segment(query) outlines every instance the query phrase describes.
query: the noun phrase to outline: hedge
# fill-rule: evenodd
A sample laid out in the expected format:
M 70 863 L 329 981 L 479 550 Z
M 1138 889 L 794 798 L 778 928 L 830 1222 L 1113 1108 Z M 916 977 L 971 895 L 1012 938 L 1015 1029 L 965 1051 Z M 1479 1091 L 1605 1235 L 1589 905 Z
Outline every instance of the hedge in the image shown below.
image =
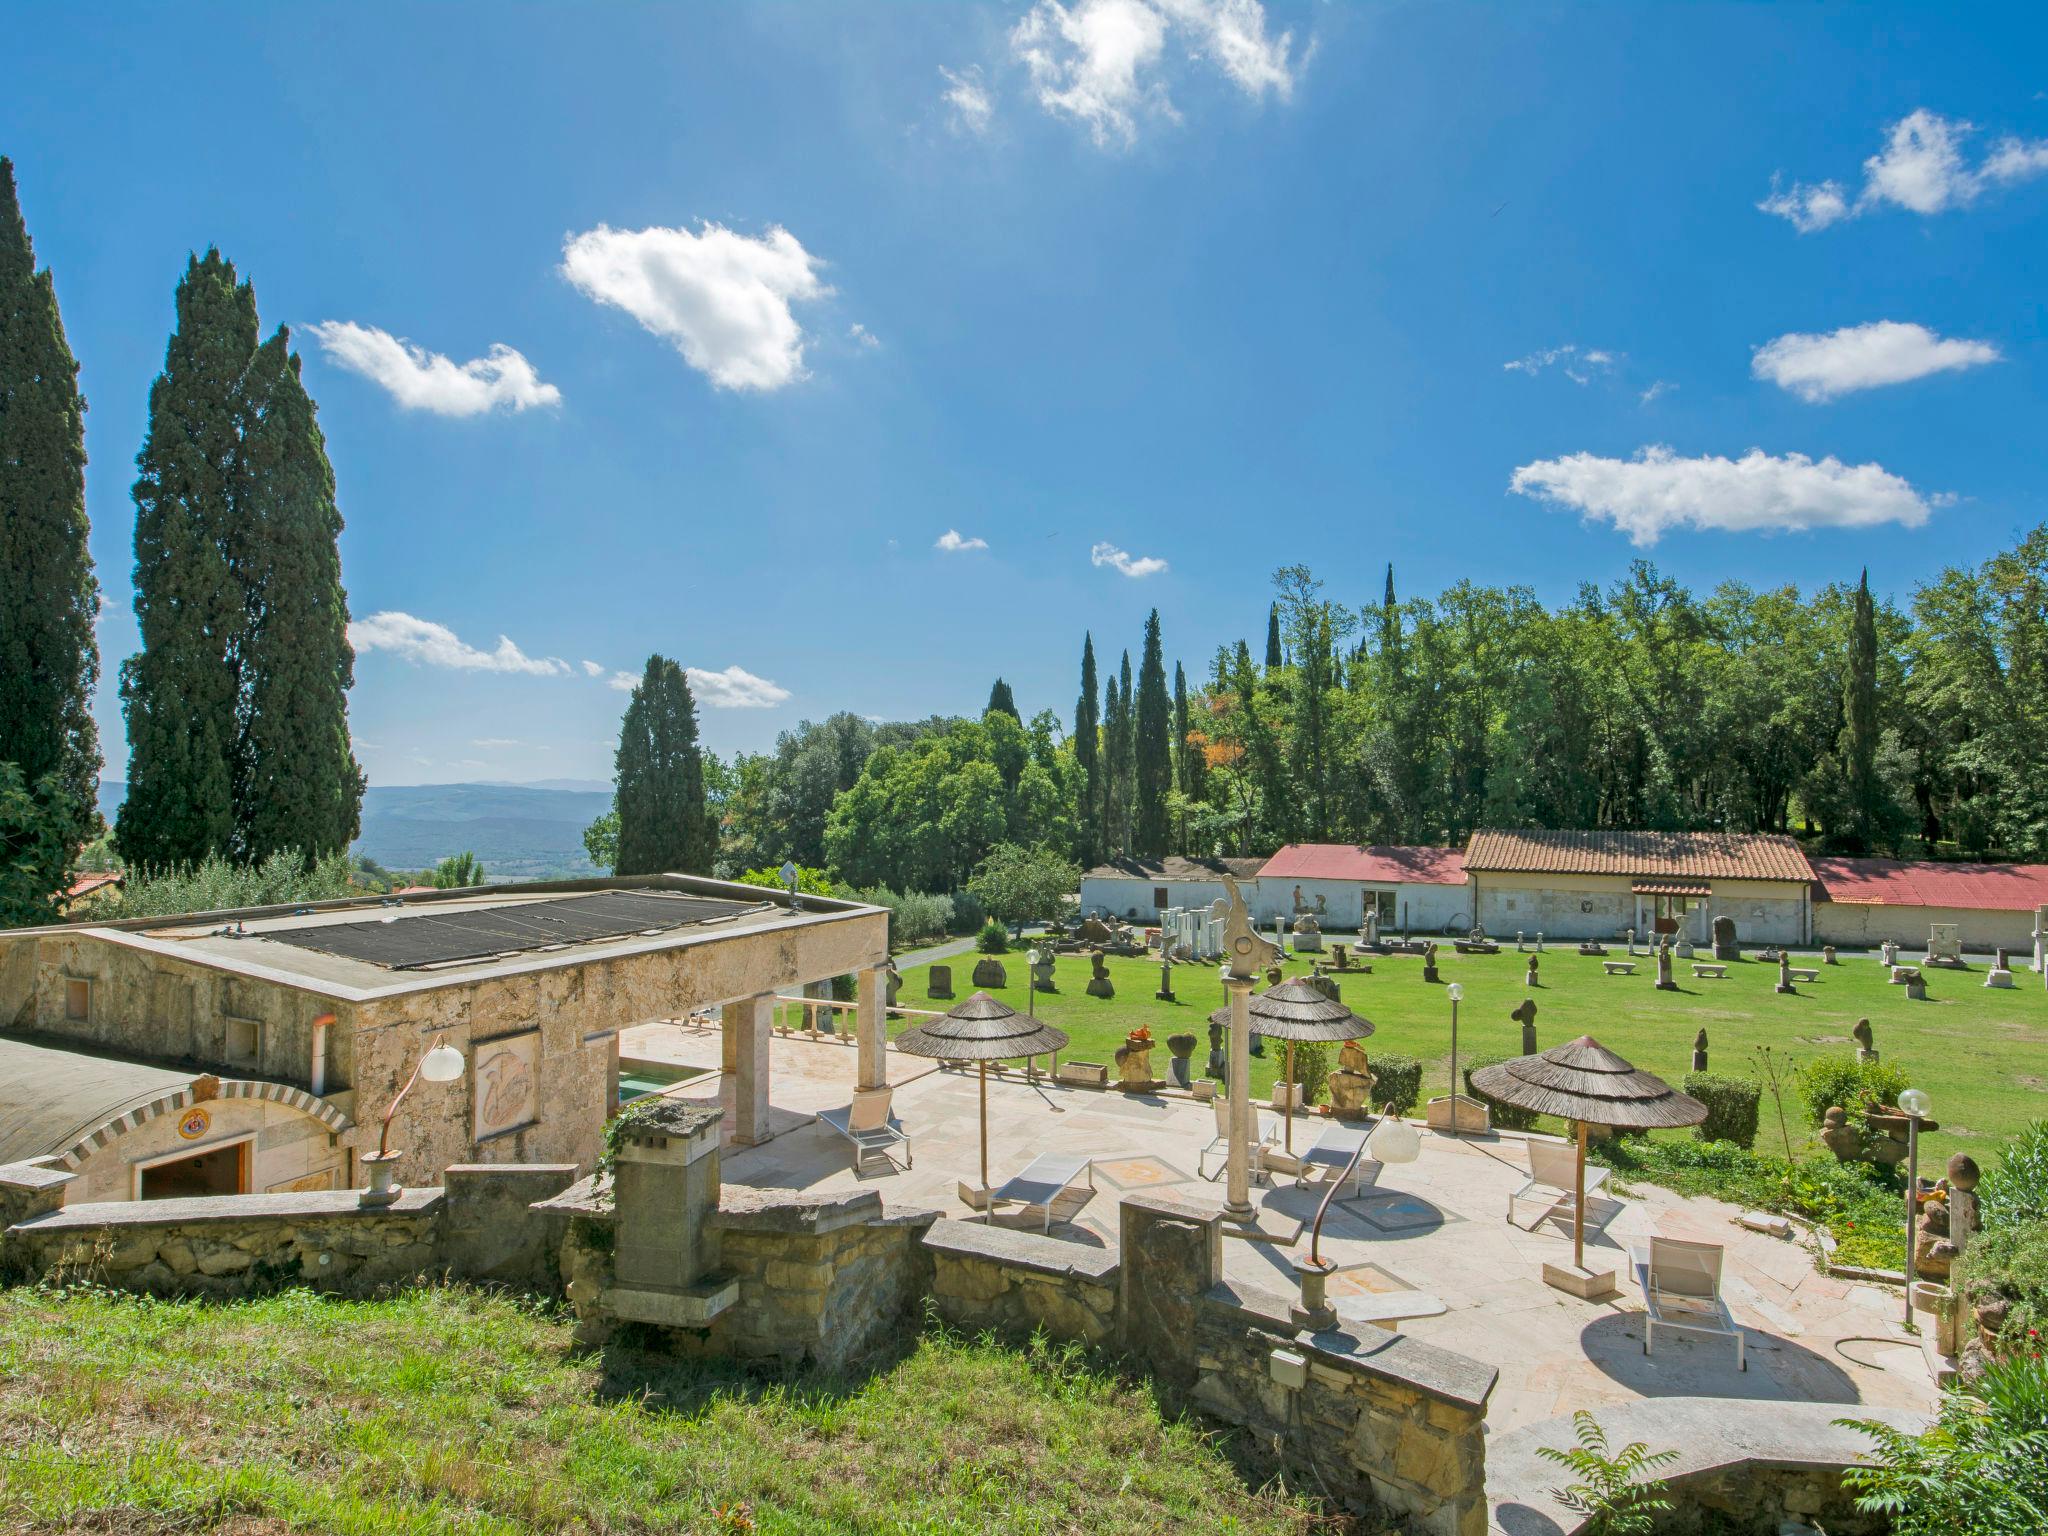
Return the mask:
M 1418 1059 L 1394 1053 L 1374 1053 L 1369 1058 L 1370 1069 L 1377 1079 L 1371 1096 L 1375 1108 L 1391 1105 L 1396 1113 L 1404 1115 L 1412 1111 L 1420 1099 L 1423 1066 Z
M 1761 1084 L 1751 1079 L 1696 1072 L 1684 1078 L 1683 1092 L 1705 1104 L 1708 1112 L 1706 1119 L 1694 1129 L 1698 1140 L 1731 1142 L 1746 1148 L 1753 1147 L 1759 1127 Z
M 1473 1076 L 1475 1072 L 1509 1059 L 1501 1056 L 1484 1056 L 1465 1063 L 1462 1073 L 1465 1093 L 1489 1106 L 1492 1124 L 1497 1128 L 1518 1131 L 1526 1131 L 1533 1128 L 1540 1117 L 1538 1112 L 1502 1103 L 1489 1097 L 1474 1087 Z

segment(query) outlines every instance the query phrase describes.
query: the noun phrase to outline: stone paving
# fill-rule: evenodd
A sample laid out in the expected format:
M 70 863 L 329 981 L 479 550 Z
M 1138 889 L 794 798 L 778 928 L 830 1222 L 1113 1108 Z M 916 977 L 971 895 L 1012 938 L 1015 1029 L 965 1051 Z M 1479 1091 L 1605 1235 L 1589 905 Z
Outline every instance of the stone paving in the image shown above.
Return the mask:
M 1617 1269 L 1622 1294 L 1600 1303 L 1583 1302 L 1542 1283 L 1541 1264 L 1570 1262 L 1569 1224 L 1543 1221 L 1531 1232 L 1504 1220 L 1509 1195 L 1527 1175 L 1518 1136 L 1454 1139 L 1425 1132 L 1418 1161 L 1388 1166 L 1360 1196 L 1332 1202 L 1322 1249 L 1342 1267 L 1329 1286 L 1335 1304 L 1411 1291 L 1441 1299 L 1443 1312 L 1400 1322 L 1402 1331 L 1495 1365 L 1502 1373 L 1487 1414 L 1495 1435 L 1599 1405 L 1655 1397 L 1806 1401 L 1926 1411 L 1937 1396 L 1917 1343 L 1900 1331 L 1900 1293 L 1821 1274 L 1804 1245 L 1737 1227 L 1734 1206 L 1645 1188 L 1617 1201 L 1588 1201 L 1601 1230 L 1587 1232 L 1587 1265 Z M 851 1099 L 853 1045 L 778 1036 L 771 1046 L 772 1141 L 724 1152 L 723 1176 L 730 1183 L 824 1191 L 874 1187 L 886 1199 L 970 1217 L 958 1185 L 977 1183 L 978 1126 L 974 1075 L 889 1052 L 894 1111 L 913 1137 L 914 1168 L 854 1175 L 848 1144 L 808 1117 Z M 1118 1197 L 1125 1191 L 1166 1187 L 1221 1203 L 1222 1185 L 1198 1177 L 1197 1160 L 1216 1132 L 1214 1108 L 1179 1096 L 1128 1096 L 1006 1076 L 989 1080 L 991 1179 L 999 1182 L 1048 1149 L 1093 1155 L 1096 1192 L 1061 1205 L 1052 1235 L 1093 1246 L 1115 1247 Z M 1719 1242 L 1727 1249 L 1723 1296 L 1748 1336 L 1749 1370 L 1738 1373 L 1729 1339 L 1664 1333 L 1652 1358 L 1642 1354 L 1642 1309 L 1627 1250 L 1653 1233 Z M 1264 1240 L 1226 1243 L 1226 1274 L 1271 1289 L 1293 1289 L 1291 1260 L 1324 1191 L 1281 1175 L 1255 1193 Z M 718 1029 L 647 1024 L 627 1033 L 625 1056 L 716 1067 Z M 1330 1121 L 1306 1115 L 1294 1120 L 1295 1147 L 1304 1149 Z M 683 1096 L 708 1097 L 706 1078 L 678 1089 Z M 1205 1158 L 1206 1172 L 1218 1172 L 1221 1150 Z

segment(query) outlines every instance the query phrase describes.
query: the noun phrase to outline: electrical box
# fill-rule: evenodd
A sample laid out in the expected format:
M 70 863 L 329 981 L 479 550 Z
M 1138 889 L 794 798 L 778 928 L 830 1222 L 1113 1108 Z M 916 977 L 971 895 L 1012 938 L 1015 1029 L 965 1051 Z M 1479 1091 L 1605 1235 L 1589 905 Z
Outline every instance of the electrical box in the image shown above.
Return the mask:
M 1277 1385 L 1289 1390 L 1298 1390 L 1305 1386 L 1307 1377 L 1307 1359 L 1302 1353 L 1286 1349 L 1275 1349 L 1269 1357 L 1269 1373 Z

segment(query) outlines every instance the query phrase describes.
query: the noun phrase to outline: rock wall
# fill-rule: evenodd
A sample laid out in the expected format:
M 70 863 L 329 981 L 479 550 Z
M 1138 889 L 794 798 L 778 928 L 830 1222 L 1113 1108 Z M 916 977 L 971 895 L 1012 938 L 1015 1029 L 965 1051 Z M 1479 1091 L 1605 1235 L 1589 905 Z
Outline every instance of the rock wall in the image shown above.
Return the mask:
M 1033 1233 L 966 1221 L 942 1221 L 926 1232 L 922 1244 L 933 1265 L 931 1292 L 937 1313 L 948 1323 L 971 1332 L 989 1331 L 1014 1338 L 1042 1331 L 1049 1337 L 1094 1346 L 1109 1346 L 1115 1339 L 1119 1264 L 1112 1254 Z

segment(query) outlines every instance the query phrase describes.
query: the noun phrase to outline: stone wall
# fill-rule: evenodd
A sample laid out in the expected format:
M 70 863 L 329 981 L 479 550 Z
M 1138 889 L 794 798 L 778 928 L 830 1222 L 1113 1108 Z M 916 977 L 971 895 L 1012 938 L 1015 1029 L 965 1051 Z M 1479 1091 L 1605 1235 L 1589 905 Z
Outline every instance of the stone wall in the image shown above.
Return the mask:
M 1224 1284 L 1221 1279 L 1221 1215 L 1215 1209 L 1168 1194 L 1126 1196 L 1122 1204 L 1120 1306 L 1124 1348 L 1150 1369 L 1171 1401 L 1248 1430 L 1246 1453 L 1358 1509 L 1392 1513 L 1432 1536 L 1482 1536 L 1486 1529 L 1484 1413 L 1498 1373 L 1491 1367 L 1398 1333 L 1338 1327 L 1309 1333 L 1297 1326 L 1294 1297 Z M 1276 1378 L 1275 1356 L 1301 1360 L 1304 1380 L 1293 1388 Z
M 1905 951 L 1924 953 L 1931 923 L 1957 924 L 1964 949 L 1980 952 L 2006 948 L 2015 960 L 2025 963 L 2033 956 L 2033 910 L 1993 910 L 1881 905 L 1830 901 L 1815 903 L 1815 942 L 1876 949 L 1887 939 L 1897 940 Z
M 1614 940 L 1633 925 L 1644 938 L 1655 909 L 1652 899 L 1636 897 L 1626 876 L 1476 873 L 1478 921 L 1494 936 L 1543 932 L 1547 941 Z M 1711 897 L 1687 916 L 1687 932 L 1696 944 L 1710 937 L 1712 917 L 1723 913 L 1734 918 L 1742 945 L 1808 943 L 1808 888 L 1793 882 L 1711 880 Z
M 1111 1253 L 1025 1231 L 966 1221 L 942 1221 L 925 1233 L 922 1244 L 933 1265 L 931 1292 L 936 1310 L 947 1323 L 971 1332 L 991 1331 L 1014 1338 L 1042 1330 L 1048 1337 L 1101 1347 L 1115 1342 L 1119 1264 Z

